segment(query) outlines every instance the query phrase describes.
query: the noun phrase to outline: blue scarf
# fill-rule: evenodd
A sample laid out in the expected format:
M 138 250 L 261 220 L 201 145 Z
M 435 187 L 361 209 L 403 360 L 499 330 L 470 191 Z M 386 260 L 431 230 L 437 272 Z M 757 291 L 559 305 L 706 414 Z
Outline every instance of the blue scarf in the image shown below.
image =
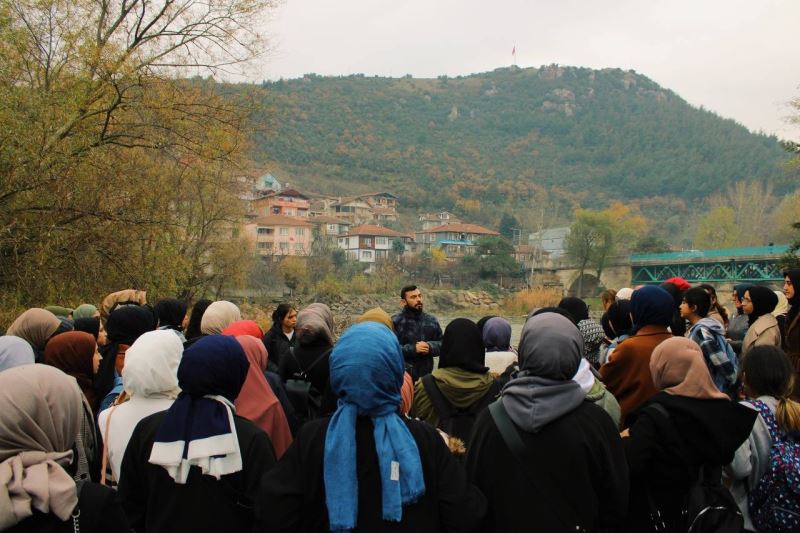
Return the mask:
M 242 460 L 233 416 L 235 409 L 233 404 L 246 378 L 249 366 L 242 347 L 234 338 L 220 335 L 209 335 L 199 340 L 184 352 L 178 370 L 178 381 L 182 392 L 167 412 L 156 434 L 149 462 L 164 467 L 177 484 L 185 484 L 192 464 L 198 466 L 204 474 L 213 476 L 218 479 L 222 476 L 242 470 Z
M 350 327 L 338 341 L 330 356 L 330 386 L 339 399 L 337 409 L 329 424 L 326 436 L 324 455 L 324 481 L 330 528 L 333 532 L 353 530 L 356 526 L 358 511 L 358 486 L 356 456 L 356 420 L 358 416 L 370 416 L 374 426 L 374 438 L 381 476 L 383 520 L 398 522 L 402 519 L 402 506 L 415 501 L 426 492 L 418 447 L 408 428 L 397 414 L 401 400 L 400 389 L 403 382 L 404 365 L 400 346 L 395 335 L 384 326 L 376 323 L 364 322 Z
M 635 290 L 631 298 L 631 312 L 633 319 L 633 323 L 631 334 L 635 334 L 640 329 L 645 326 L 650 325 L 670 326 L 675 312 L 675 305 L 673 297 L 663 288 L 651 285 L 648 285 Z

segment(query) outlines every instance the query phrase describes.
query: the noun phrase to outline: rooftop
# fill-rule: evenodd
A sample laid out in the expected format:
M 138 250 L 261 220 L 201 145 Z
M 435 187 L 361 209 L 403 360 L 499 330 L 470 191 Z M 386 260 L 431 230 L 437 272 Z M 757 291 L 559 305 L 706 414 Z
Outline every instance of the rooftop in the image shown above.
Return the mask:
M 411 238 L 411 236 L 381 226 L 365 224 L 350 229 L 347 235 L 350 236 L 362 235 L 367 236 L 404 237 Z
M 455 224 L 447 224 L 424 230 L 418 231 L 418 233 L 428 234 L 433 233 L 451 232 L 480 234 L 489 235 L 499 235 L 499 233 L 495 231 L 475 224 L 461 223 L 457 223 Z
M 257 219 L 251 223 L 261 226 L 295 226 L 310 227 L 311 225 L 308 218 L 304 217 L 293 217 L 282 215 L 268 215 Z

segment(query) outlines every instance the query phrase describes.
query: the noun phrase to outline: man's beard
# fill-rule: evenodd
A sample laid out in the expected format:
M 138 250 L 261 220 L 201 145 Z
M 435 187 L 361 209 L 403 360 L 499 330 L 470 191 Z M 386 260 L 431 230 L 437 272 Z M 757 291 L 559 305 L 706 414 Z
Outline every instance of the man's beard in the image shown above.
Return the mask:
M 420 303 L 414 306 L 406 305 L 406 308 L 416 313 L 421 313 L 423 310 L 423 305 L 424 304 Z

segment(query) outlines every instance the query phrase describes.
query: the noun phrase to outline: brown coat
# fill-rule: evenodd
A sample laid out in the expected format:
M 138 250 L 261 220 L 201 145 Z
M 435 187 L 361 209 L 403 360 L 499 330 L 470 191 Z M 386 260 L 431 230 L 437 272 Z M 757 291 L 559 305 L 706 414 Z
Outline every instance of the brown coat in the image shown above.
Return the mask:
M 800 400 L 800 313 L 794 317 L 792 322 L 786 324 L 786 333 L 783 339 L 783 347 L 790 359 L 795 369 L 796 376 L 793 397 L 796 401 Z
M 606 387 L 616 398 L 620 406 L 622 426 L 626 427 L 625 420 L 628 414 L 642 404 L 657 392 L 649 368 L 650 356 L 657 345 L 672 337 L 665 326 L 648 325 L 643 327 L 633 336 L 622 341 L 613 352 L 611 360 L 600 368 L 600 373 Z
M 781 346 L 781 337 L 777 319 L 772 315 L 768 313 L 758 318 L 748 329 L 743 341 L 741 355 L 745 356 L 750 349 L 755 346 L 764 345 Z

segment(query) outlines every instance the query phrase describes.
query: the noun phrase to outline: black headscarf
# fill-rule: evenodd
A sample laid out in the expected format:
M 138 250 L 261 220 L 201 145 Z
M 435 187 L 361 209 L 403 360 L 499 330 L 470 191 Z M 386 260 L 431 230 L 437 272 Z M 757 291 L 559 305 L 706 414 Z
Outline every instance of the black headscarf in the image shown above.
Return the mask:
M 476 324 L 479 330 L 483 333 L 484 327 L 489 320 L 498 316 L 494 315 L 489 315 L 483 317 L 478 320 Z
M 789 300 L 790 308 L 787 314 L 786 323 L 787 325 L 792 324 L 795 318 L 800 312 L 800 269 L 790 269 L 783 273 L 784 277 L 789 277 L 794 287 L 794 296 Z
M 672 298 L 674 302 L 674 308 L 670 326 L 673 336 L 683 336 L 686 330 L 686 326 L 685 319 L 680 316 L 679 308 L 682 302 L 684 292 L 676 284 L 669 282 L 660 284 L 660 288 L 664 289 Z
M 608 317 L 614 331 L 614 337 L 618 337 L 622 335 L 630 335 L 632 330 L 631 313 L 631 300 L 617 300 L 611 305 L 607 311 Z
M 186 315 L 187 309 L 187 305 L 184 301 L 176 299 L 162 299 L 155 304 L 155 311 L 157 315 L 160 327 L 168 326 L 171 329 L 182 330 L 182 323 Z
M 589 319 L 589 312 L 587 304 L 582 299 L 574 297 L 565 297 L 559 302 L 558 307 L 569 312 L 576 324 L 583 320 Z
M 143 306 L 127 306 L 119 307 L 110 313 L 106 326 L 108 343 L 100 349 L 103 358 L 97 373 L 94 377 L 94 388 L 101 400 L 113 389 L 115 365 L 120 344 L 131 346 L 137 338 L 146 332 L 156 329 L 157 323 L 157 318 L 153 309 L 149 305 Z
M 201 323 L 203 315 L 212 302 L 211 300 L 201 299 L 194 304 L 186 332 L 186 337 L 188 341 L 202 336 L 201 327 Z
M 775 308 L 778 303 L 778 297 L 771 289 L 761 286 L 751 286 L 747 289 L 753 306 L 753 311 L 748 317 L 748 322 L 751 326 L 759 317 L 771 313 Z
M 740 304 L 744 297 L 745 292 L 752 286 L 748 284 L 738 284 L 734 286 L 734 290 L 737 294 Z M 744 312 L 741 305 L 738 307 L 736 307 L 737 314 L 742 315 Z
M 481 333 L 476 324 L 467 318 L 457 318 L 447 325 L 442 340 L 439 363 L 439 368 L 456 367 L 475 373 L 485 373 L 489 370 L 485 365 L 485 350 Z
M 97 340 L 99 336 L 100 322 L 99 317 L 87 317 L 85 318 L 78 318 L 74 320 L 74 327 L 75 331 L 80 331 L 89 333 Z

